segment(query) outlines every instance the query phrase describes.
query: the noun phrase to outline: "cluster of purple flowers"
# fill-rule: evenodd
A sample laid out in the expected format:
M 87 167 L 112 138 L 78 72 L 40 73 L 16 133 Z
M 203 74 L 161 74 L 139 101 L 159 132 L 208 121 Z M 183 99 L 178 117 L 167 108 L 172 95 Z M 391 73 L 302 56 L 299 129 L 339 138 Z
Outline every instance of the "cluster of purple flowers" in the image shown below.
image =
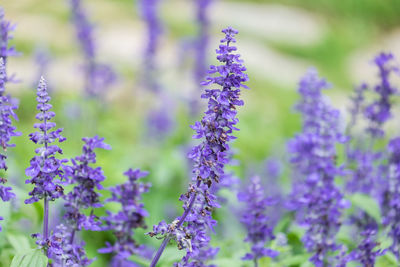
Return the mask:
M 336 165 L 336 144 L 345 141 L 339 130 L 339 111 L 332 108 L 323 97 L 320 91 L 330 87 L 325 80 L 319 78 L 316 70 L 312 69 L 300 80 L 299 89 L 301 100 L 296 108 L 303 116 L 303 131 L 289 142 L 289 151 L 294 169 L 294 174 L 301 184 L 294 187 L 293 192 L 295 207 L 301 209 L 304 213 L 301 219 L 301 224 L 305 225 L 307 230 L 302 240 L 307 250 L 313 254 L 310 260 L 317 266 L 331 266 L 333 263 L 329 253 L 339 248 L 335 237 L 341 224 L 340 215 L 345 203 L 342 195 L 334 180 L 336 176 L 341 174 L 341 170 Z
M 0 7 L 0 57 L 1 59 L 2 57 L 4 66 L 8 65 L 7 64 L 7 58 L 11 56 L 15 56 L 19 55 L 14 46 L 9 46 L 9 41 L 13 38 L 12 33 L 15 29 L 16 28 L 16 24 L 14 24 L 9 21 L 5 20 L 4 15 L 4 11 L 2 7 Z M 4 73 L 5 71 L 5 81 L 9 81 L 13 79 L 7 75 L 6 67 L 3 68 L 5 68 Z
M 387 149 L 389 153 L 387 176 L 387 186 L 388 186 L 385 197 L 388 201 L 387 206 L 385 210 L 385 215 L 383 223 L 389 227 L 389 236 L 392 240 L 392 244 L 389 249 L 395 254 L 398 259 L 400 258 L 400 137 L 396 137 L 389 142 Z
M 247 230 L 247 236 L 244 241 L 251 243 L 251 252 L 246 254 L 242 259 L 254 261 L 256 266 L 259 258 L 266 257 L 275 257 L 280 253 L 265 247 L 265 243 L 274 239 L 275 239 L 273 232 L 272 224 L 268 215 L 268 207 L 277 204 L 276 198 L 267 197 L 259 176 L 253 176 L 244 191 L 239 192 L 238 199 L 246 205 L 242 211 L 240 220 Z
M 199 145 L 195 146 L 188 157 L 194 161 L 193 178 L 187 192 L 179 197 L 183 203 L 184 213 L 168 226 L 164 221 L 154 227 L 152 232 L 148 233 L 152 236 L 163 236 L 164 240 L 152 261 L 151 266 L 155 266 L 167 244 L 171 238 L 176 239 L 179 249 L 186 248 L 186 254 L 176 266 L 210 266 L 205 262 L 214 257 L 218 250 L 210 247 L 209 242 L 208 231 L 216 225 L 216 221 L 211 218 L 212 210 L 219 207 L 215 196 L 210 189 L 214 183 L 218 183 L 220 179 L 224 174 L 224 167 L 228 162 L 229 142 L 235 138 L 232 134 L 234 130 L 239 130 L 234 126 L 238 123 L 236 107 L 243 105 L 243 101 L 239 99 L 241 87 L 248 88 L 242 83 L 247 81 L 249 77 L 243 72 L 247 69 L 242 65 L 239 54 L 233 54 L 238 49 L 231 44 L 237 41 L 233 38 L 238 32 L 230 27 L 221 31 L 225 34 L 225 38 L 221 40 L 221 44 L 217 50 L 217 59 L 223 64 L 219 66 L 211 66 L 207 80 L 203 85 L 215 84 L 223 89 L 207 89 L 202 98 L 208 99 L 208 108 L 201 122 L 197 122 L 191 127 L 197 132 L 192 138 L 203 140 Z
M 82 150 L 83 154 L 74 158 L 76 159 L 71 159 L 72 166 L 64 166 L 65 176 L 68 182 L 75 185 L 71 192 L 65 195 L 65 211 L 64 218 L 69 226 L 72 228 L 72 240 L 75 232 L 83 229 L 95 231 L 100 229 L 101 222 L 97 220 L 97 217 L 91 212 L 89 216 L 84 214 L 82 210 L 102 207 L 100 200 L 100 194 L 94 190 L 103 188 L 100 183 L 105 179 L 101 167 L 92 168 L 89 164 L 96 164 L 96 155 L 94 151 L 96 148 L 111 149 L 111 147 L 103 142 L 104 138 L 100 138 L 96 136 L 92 138 L 84 138 L 82 139 L 85 143 Z
M 162 25 L 160 19 L 158 15 L 158 11 L 160 0 L 141 0 L 138 2 L 141 15 L 146 24 L 147 28 L 147 33 L 148 37 L 147 44 L 145 49 L 144 64 L 144 83 L 148 89 L 154 92 L 159 92 L 161 88 L 156 75 L 156 52 L 159 44 L 159 40 L 163 30 Z
M 8 57 L 17 55 L 15 48 L 9 46 L 9 41 L 12 37 L 11 32 L 15 29 L 15 25 L 4 19 L 4 11 L 0 6 L 0 143 L 2 150 L 0 153 L 0 169 L 6 171 L 8 169 L 6 161 L 7 157 L 6 152 L 8 147 L 12 147 L 15 145 L 10 143 L 11 137 L 21 135 L 21 133 L 16 131 L 16 127 L 12 125 L 12 119 L 18 120 L 17 116 L 14 111 L 18 108 L 17 101 L 10 96 L 5 94 L 6 83 L 10 81 L 6 71 L 6 62 Z M 6 177 L 0 177 L 0 196 L 1 200 L 6 202 L 15 197 L 11 187 L 5 185 L 7 181 Z M 0 215 L 0 220 L 4 220 L 3 219 Z M 1 225 L 0 230 L 1 232 Z
M 15 100 L 10 97 L 9 95 L 5 95 L 5 89 L 6 77 L 5 66 L 1 57 L 0 59 L 0 140 L 3 151 L 0 152 L 0 169 L 7 171 L 8 168 L 6 162 L 7 157 L 6 153 L 7 147 L 12 147 L 15 145 L 10 143 L 10 138 L 14 136 L 18 136 L 22 133 L 14 131 L 17 129 L 12 124 L 12 118 L 17 119 L 17 117 L 14 111 L 17 107 Z M 4 177 L 0 177 L 0 198 L 4 201 L 8 201 L 16 196 L 12 191 L 11 193 L 12 188 L 5 185 L 8 180 Z M 4 218 L 0 217 L 0 221 Z M 0 230 L 1 232 L 1 225 Z
M 48 94 L 45 80 L 42 76 L 37 89 L 37 109 L 39 112 L 35 117 L 41 122 L 33 126 L 39 130 L 29 135 L 31 141 L 42 146 L 35 150 L 37 155 L 32 158 L 30 162 L 30 166 L 25 171 L 26 175 L 31 177 L 25 181 L 34 185 L 34 189 L 29 194 L 31 197 L 25 200 L 25 204 L 31 204 L 44 198 L 44 210 L 43 235 L 33 235 L 38 238 L 37 243 L 47 250 L 49 246 L 49 229 L 48 225 L 49 217 L 49 201 L 52 201 L 63 196 L 64 190 L 60 182 L 64 178 L 63 165 L 69 160 L 56 158 L 56 154 L 62 154 L 61 148 L 56 145 L 50 145 L 57 141 L 62 142 L 67 139 L 61 136 L 62 129 L 53 129 L 57 125 L 50 121 L 56 114 L 49 110 L 53 107 L 49 102 L 51 98 Z
M 84 68 L 85 74 L 85 87 L 86 93 L 90 96 L 100 96 L 109 86 L 115 82 L 116 76 L 112 68 L 109 65 L 97 63 L 95 42 L 93 36 L 93 25 L 89 21 L 82 5 L 82 0 L 70 0 L 71 11 L 72 15 L 72 20 L 75 26 L 77 37 L 82 48 L 85 59 L 85 64 Z
M 142 194 L 148 192 L 150 184 L 139 183 L 138 180 L 143 177 L 147 176 L 147 172 L 143 172 L 138 169 L 134 170 L 130 169 L 123 174 L 129 179 L 126 183 L 110 188 L 112 195 L 106 202 L 115 202 L 121 204 L 121 210 L 116 213 L 107 212 L 107 216 L 102 218 L 105 224 L 102 230 L 112 230 L 117 239 L 113 245 L 107 242 L 106 247 L 99 250 L 100 253 L 113 253 L 113 258 L 111 266 L 115 267 L 124 266 L 136 266 L 126 258 L 132 255 L 139 255 L 145 258 L 150 258 L 153 252 L 146 247 L 138 244 L 133 238 L 134 229 L 139 228 L 145 228 L 146 226 L 144 218 L 148 216 L 148 212 L 144 208 L 144 204 L 140 202 Z
M 379 98 L 365 108 L 364 115 L 369 119 L 370 124 L 367 130 L 372 137 L 383 137 L 384 133 L 382 127 L 385 122 L 392 117 L 391 108 L 391 98 L 398 90 L 390 84 L 389 79 L 390 75 L 393 71 L 397 72 L 400 70 L 395 66 L 391 65 L 394 59 L 393 55 L 389 53 L 382 53 L 375 57 L 374 62 L 379 70 L 379 74 L 381 82 L 374 87 L 375 92 L 378 94 Z

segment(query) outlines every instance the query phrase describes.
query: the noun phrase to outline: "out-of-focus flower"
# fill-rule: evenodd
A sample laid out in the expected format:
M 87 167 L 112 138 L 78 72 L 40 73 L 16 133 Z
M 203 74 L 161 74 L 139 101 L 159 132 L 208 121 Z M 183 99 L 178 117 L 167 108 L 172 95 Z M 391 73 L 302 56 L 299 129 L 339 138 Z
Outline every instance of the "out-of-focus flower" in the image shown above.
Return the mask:
M 106 243 L 106 247 L 99 250 L 100 253 L 112 253 L 113 255 L 112 266 L 137 266 L 135 264 L 127 259 L 132 255 L 139 255 L 146 258 L 151 257 L 152 252 L 149 253 L 149 249 L 142 245 L 137 244 L 133 237 L 134 229 L 139 228 L 147 228 L 143 219 L 149 215 L 144 208 L 144 204 L 140 202 L 142 198 L 142 194 L 148 192 L 150 184 L 139 183 L 138 179 L 146 176 L 148 172 L 143 172 L 138 169 L 134 170 L 130 169 L 123 174 L 128 177 L 128 181 L 124 184 L 118 185 L 109 189 L 112 194 L 111 198 L 107 199 L 106 202 L 115 202 L 121 204 L 120 212 L 114 213 L 107 211 L 107 216 L 102 218 L 103 222 L 105 223 L 104 230 L 112 230 L 117 239 L 114 244 Z
M 6 69 L 7 62 L 7 58 L 11 56 L 15 56 L 19 55 L 14 46 L 9 46 L 9 41 L 13 38 L 12 33 L 15 29 L 16 28 L 16 24 L 14 24 L 9 21 L 5 20 L 4 16 L 4 11 L 2 7 L 0 7 L 0 56 L 3 60 L 4 67 L 5 79 L 7 81 L 11 81 L 12 77 L 8 76 L 7 73 Z
M 12 124 L 12 117 L 16 120 L 18 119 L 13 110 L 17 109 L 16 101 L 9 96 L 10 95 L 5 95 L 5 89 L 6 79 L 5 66 L 1 57 L 0 60 L 0 143 L 3 150 L 0 153 L 0 169 L 7 171 L 8 168 L 6 162 L 7 157 L 6 152 L 8 147 L 12 147 L 16 145 L 10 143 L 11 137 L 15 136 L 19 136 L 22 134 L 19 132 L 15 132 L 16 128 Z M 8 201 L 16 195 L 11 192 L 12 188 L 8 186 L 5 186 L 7 179 L 3 177 L 0 177 L 0 198 L 4 201 Z
M 368 119 L 370 124 L 367 130 L 372 137 L 384 137 L 384 132 L 382 127 L 385 122 L 392 117 L 391 108 L 391 96 L 397 92 L 397 88 L 396 88 L 390 83 L 389 78 L 391 73 L 399 71 L 398 67 L 391 65 L 395 57 L 390 53 L 382 53 L 375 57 L 374 62 L 379 69 L 379 73 L 380 83 L 374 87 L 375 92 L 378 94 L 379 98 L 365 108 L 364 113 L 365 117 Z
M 335 237 L 341 225 L 340 219 L 341 211 L 346 204 L 340 191 L 336 186 L 334 180 L 336 176 L 341 174 L 341 170 L 336 165 L 336 144 L 346 141 L 339 131 L 339 111 L 328 105 L 320 90 L 330 87 L 324 79 L 319 78 L 316 70 L 310 69 L 300 82 L 299 91 L 301 99 L 296 108 L 303 116 L 303 131 L 295 136 L 289 143 L 289 149 L 296 179 L 292 192 L 292 204 L 295 209 L 301 209 L 304 213 L 300 222 L 307 227 L 306 232 L 303 238 L 303 242 L 307 250 L 314 255 L 309 259 L 318 267 L 333 265 L 333 259 L 328 256 L 330 252 L 337 250 L 339 246 L 336 242 Z
M 72 20 L 75 26 L 77 37 L 82 49 L 85 60 L 85 64 L 84 68 L 85 74 L 85 91 L 90 96 L 98 96 L 105 93 L 104 92 L 109 86 L 115 82 L 116 76 L 111 66 L 104 64 L 97 63 L 95 42 L 93 35 L 93 25 L 88 19 L 82 4 L 82 0 L 70 0 L 71 11 L 72 15 Z
M 280 253 L 276 251 L 265 247 L 265 244 L 275 238 L 273 231 L 272 224 L 268 216 L 268 207 L 276 204 L 276 199 L 272 197 L 267 197 L 264 190 L 259 177 L 254 175 L 250 180 L 243 191 L 240 191 L 238 195 L 238 200 L 244 203 L 245 206 L 241 212 L 241 216 L 240 220 L 248 232 L 245 241 L 251 243 L 251 252 L 246 254 L 242 259 L 245 260 L 249 260 L 257 262 L 261 257 L 275 257 Z

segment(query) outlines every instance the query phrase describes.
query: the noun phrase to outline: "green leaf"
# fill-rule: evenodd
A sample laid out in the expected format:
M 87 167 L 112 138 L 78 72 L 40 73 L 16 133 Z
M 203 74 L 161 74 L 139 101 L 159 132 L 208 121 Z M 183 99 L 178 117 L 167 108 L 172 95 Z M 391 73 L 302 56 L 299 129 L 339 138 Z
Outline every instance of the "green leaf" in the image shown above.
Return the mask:
M 48 259 L 43 253 L 41 250 L 33 249 L 27 252 L 23 253 L 17 253 L 14 257 L 10 267 L 46 267 L 48 263 Z
M 23 254 L 30 250 L 31 248 L 28 238 L 24 235 L 18 234 L 8 233 L 7 236 L 8 241 L 17 253 L 23 253 Z
M 376 200 L 369 196 L 364 194 L 358 193 L 356 193 L 351 196 L 350 195 L 350 200 L 353 206 L 359 208 L 365 212 L 373 218 L 379 223 L 381 222 L 381 218 L 379 206 L 376 201 Z

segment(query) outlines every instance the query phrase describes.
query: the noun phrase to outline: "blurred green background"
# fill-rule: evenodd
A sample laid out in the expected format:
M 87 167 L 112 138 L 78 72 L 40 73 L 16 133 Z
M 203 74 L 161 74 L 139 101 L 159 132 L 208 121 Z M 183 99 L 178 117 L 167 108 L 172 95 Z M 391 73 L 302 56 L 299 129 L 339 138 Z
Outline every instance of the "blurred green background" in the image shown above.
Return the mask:
M 186 188 L 191 171 L 185 156 L 191 143 L 192 130 L 188 127 L 197 119 L 189 116 L 186 100 L 197 86 L 192 77 L 192 54 L 180 56 L 183 42 L 197 35 L 194 1 L 161 1 L 160 9 L 164 30 L 157 56 L 159 67 L 159 80 L 172 100 L 171 106 L 175 119 L 173 130 L 164 138 L 149 137 L 146 127 L 146 113 L 160 104 L 160 100 L 140 86 L 139 80 L 143 65 L 143 51 L 146 44 L 145 25 L 138 14 L 136 2 L 129 0 L 87 0 L 83 2 L 91 21 L 96 24 L 95 33 L 99 59 L 113 66 L 118 73 L 118 83 L 107 92 L 105 101 L 82 98 L 83 75 L 79 68 L 83 63 L 80 49 L 75 37 L 74 28 L 69 19 L 68 1 L 26 0 L 2 0 L 0 4 L 5 9 L 6 19 L 18 24 L 12 43 L 23 55 L 9 59 L 9 72 L 17 75 L 22 82 L 8 85 L 7 91 L 20 99 L 18 129 L 24 135 L 13 139 L 17 146 L 9 150 L 9 180 L 18 186 L 18 200 L 10 204 L 1 204 L 0 212 L 6 219 L 2 224 L 6 230 L 0 234 L 0 266 L 9 266 L 9 261 L 16 250 L 23 249 L 19 243 L 34 247 L 28 234 L 40 231 L 42 217 L 41 204 L 27 206 L 22 203 L 31 187 L 24 185 L 24 170 L 33 156 L 35 147 L 28 139 L 28 134 L 33 131 L 35 108 L 35 87 L 38 81 L 38 68 L 34 60 L 35 51 L 40 47 L 48 49 L 51 56 L 46 77 L 51 88 L 57 123 L 63 129 L 67 141 L 61 145 L 66 159 L 81 154 L 81 137 L 99 135 L 112 147 L 112 151 L 98 151 L 98 162 L 107 178 L 103 186 L 110 186 L 124 181 L 123 172 L 130 167 L 149 171 L 150 175 L 145 179 L 153 184 L 150 192 L 144 197 L 145 205 L 150 214 L 147 222 L 150 227 L 162 219 L 170 220 L 181 212 L 179 196 Z M 297 99 L 296 84 L 308 67 L 315 66 L 333 85 L 333 89 L 327 92 L 335 106 L 341 110 L 345 119 L 351 90 L 358 82 L 375 80 L 375 70 L 369 61 L 380 51 L 400 52 L 400 0 L 284 0 L 224 1 L 214 0 L 209 9 L 212 37 L 209 44 L 208 60 L 214 62 L 214 52 L 222 35 L 219 30 L 229 25 L 239 30 L 237 47 L 248 69 L 250 90 L 242 93 L 246 105 L 240 109 L 238 138 L 233 145 L 238 165 L 232 168 L 237 176 L 243 178 L 250 173 L 261 172 L 265 159 L 270 155 L 285 160 L 285 141 L 299 130 L 300 117 L 291 110 Z M 237 223 L 222 222 L 213 243 L 222 247 L 217 262 L 222 266 L 236 266 L 248 247 L 242 244 L 244 232 Z M 99 258 L 92 266 L 106 266 L 108 255 L 97 255 L 96 250 L 113 237 L 110 233 L 87 233 L 83 235 L 90 256 Z M 222 192 L 231 202 L 217 212 L 216 216 L 234 222 L 232 207 L 236 195 L 231 192 Z M 167 267 L 178 257 L 175 247 L 170 246 L 161 262 Z M 156 248 L 161 241 L 143 236 L 144 230 L 137 230 L 137 239 Z M 299 266 L 296 262 L 276 266 Z M 283 185 L 287 187 L 288 178 L 283 178 Z M 53 215 L 57 208 L 58 203 L 52 206 Z M 265 267 L 273 263 L 264 262 Z

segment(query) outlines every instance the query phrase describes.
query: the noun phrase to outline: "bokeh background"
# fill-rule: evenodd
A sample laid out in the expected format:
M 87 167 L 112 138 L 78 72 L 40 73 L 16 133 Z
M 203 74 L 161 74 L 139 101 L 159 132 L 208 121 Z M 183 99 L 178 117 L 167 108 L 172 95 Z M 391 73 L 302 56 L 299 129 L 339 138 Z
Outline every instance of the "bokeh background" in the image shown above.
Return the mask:
M 9 73 L 15 73 L 20 82 L 8 85 L 7 91 L 20 100 L 18 128 L 24 135 L 13 139 L 17 146 L 10 150 L 9 180 L 17 186 L 18 201 L 1 205 L 0 212 L 6 218 L 0 240 L 0 266 L 9 266 L 10 258 L 16 251 L 34 246 L 29 234 L 40 231 L 42 217 L 41 204 L 27 206 L 22 203 L 31 187 L 24 185 L 24 170 L 33 156 L 35 147 L 28 139 L 28 134 L 33 131 L 34 116 L 36 112 L 35 91 L 39 76 L 39 70 L 35 57 L 39 51 L 47 51 L 48 67 L 44 74 L 49 83 L 58 126 L 63 128 L 67 141 L 61 145 L 66 159 L 81 154 L 81 137 L 99 135 L 112 147 L 112 151 L 98 151 L 98 165 L 102 167 L 107 178 L 103 184 L 107 187 L 124 181 L 123 172 L 130 167 L 150 171 L 147 181 L 154 185 L 144 199 L 145 205 L 150 214 L 147 222 L 150 227 L 162 219 L 170 220 L 181 212 L 181 205 L 178 201 L 179 195 L 185 190 L 190 177 L 190 165 L 185 156 L 192 143 L 190 126 L 199 116 L 190 116 L 187 99 L 199 86 L 193 78 L 194 55 L 184 44 L 197 36 L 194 0 L 161 0 L 160 14 L 163 25 L 163 32 L 157 53 L 158 79 L 169 98 L 168 106 L 173 117 L 173 126 L 169 132 L 161 136 L 148 130 L 147 113 L 163 102 L 154 94 L 147 91 L 140 82 L 143 69 L 144 50 L 147 42 L 146 27 L 138 12 L 137 2 L 129 0 L 82 0 L 90 20 L 96 25 L 95 36 L 99 60 L 112 66 L 117 72 L 117 82 L 107 91 L 104 99 L 88 99 L 83 96 L 83 74 L 81 70 L 83 59 L 70 18 L 68 0 L 1 0 L 0 5 L 4 8 L 7 19 L 18 24 L 11 43 L 23 54 L 9 60 Z M 248 69 L 250 90 L 242 93 L 246 105 L 239 110 L 240 119 L 238 137 L 233 146 L 236 164 L 231 170 L 241 179 L 255 173 L 262 174 L 265 170 L 265 160 L 270 156 L 285 161 L 285 141 L 300 130 L 300 118 L 292 109 L 297 99 L 297 82 L 310 66 L 315 66 L 334 86 L 327 94 L 341 111 L 345 121 L 351 89 L 362 81 L 374 81 L 376 70 L 371 64 L 374 55 L 381 51 L 392 51 L 395 55 L 400 53 L 400 2 L 396 0 L 317 0 L 265 0 L 243 1 L 213 0 L 209 8 L 210 32 L 207 60 L 215 63 L 215 51 L 222 36 L 221 29 L 229 25 L 239 30 L 237 47 Z M 236 266 L 248 247 L 242 243 L 244 232 L 235 218 L 235 192 L 222 191 L 229 202 L 215 214 L 219 218 L 223 218 L 230 223 L 221 223 L 213 240 L 213 244 L 221 246 L 220 258 L 214 262 L 223 266 Z M 97 255 L 96 250 L 113 237 L 110 233 L 96 233 L 86 232 L 82 235 L 86 241 L 89 256 L 99 258 L 93 266 L 106 266 L 108 255 Z M 181 256 L 172 245 L 163 257 L 162 264 L 168 266 Z M 137 230 L 137 239 L 156 248 L 161 241 L 144 236 L 145 230 Z M 287 189 L 290 175 L 284 175 L 280 183 Z M 52 204 L 52 214 L 56 216 L 62 204 Z M 20 232 L 21 226 L 26 232 Z

